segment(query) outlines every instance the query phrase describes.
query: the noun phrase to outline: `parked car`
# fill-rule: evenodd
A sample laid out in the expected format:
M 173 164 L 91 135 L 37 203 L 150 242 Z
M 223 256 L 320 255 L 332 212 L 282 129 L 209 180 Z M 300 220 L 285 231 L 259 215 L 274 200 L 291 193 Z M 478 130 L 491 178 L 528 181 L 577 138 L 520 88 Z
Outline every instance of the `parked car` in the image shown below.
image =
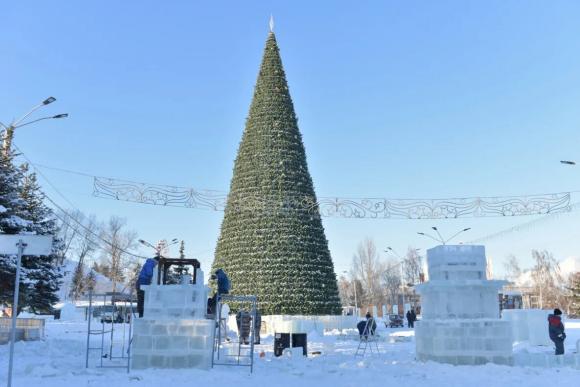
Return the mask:
M 404 327 L 404 320 L 403 316 L 396 314 L 390 314 L 388 317 L 389 322 L 385 322 L 386 327 L 393 328 L 400 327 Z
M 106 305 L 104 306 L 100 306 L 95 308 L 93 312 L 93 317 L 100 318 L 100 323 L 117 323 L 130 322 L 130 313 L 123 308 L 118 306 L 112 305 Z

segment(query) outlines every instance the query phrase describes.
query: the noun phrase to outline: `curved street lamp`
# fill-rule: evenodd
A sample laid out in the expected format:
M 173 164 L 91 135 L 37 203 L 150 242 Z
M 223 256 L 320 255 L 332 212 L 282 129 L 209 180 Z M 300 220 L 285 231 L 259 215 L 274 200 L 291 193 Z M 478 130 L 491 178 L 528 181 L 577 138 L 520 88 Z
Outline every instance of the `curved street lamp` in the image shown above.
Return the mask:
M 156 246 L 142 239 L 139 239 L 138 242 L 148 247 L 152 248 L 155 252 L 157 256 L 161 257 L 161 245 L 159 244 Z M 176 244 L 179 242 L 177 238 L 173 238 L 170 243 L 169 243 L 163 247 L 168 247 Z
M 436 241 L 442 244 L 442 245 L 446 245 L 446 244 L 457 236 L 462 233 L 470 230 L 472 228 L 465 228 L 461 230 L 460 230 L 450 237 L 446 239 L 442 236 L 437 227 L 433 226 L 432 229 L 438 233 L 436 234 L 440 237 L 438 238 L 437 238 L 429 234 L 422 232 L 417 232 L 418 235 L 421 235 L 427 237 Z
M 0 122 L 0 127 L 4 128 L 6 133 L 4 135 L 2 147 L 2 154 L 6 157 L 10 154 L 11 146 L 14 135 L 15 129 L 38 122 L 43 120 L 50 119 L 60 119 L 68 117 L 68 113 L 59 114 L 51 116 L 44 117 L 27 122 L 23 122 L 24 120 L 37 110 L 43 107 L 56 101 L 56 98 L 51 96 L 47 98 L 39 104 L 35 106 L 29 111 L 21 117 L 8 125 L 6 125 Z

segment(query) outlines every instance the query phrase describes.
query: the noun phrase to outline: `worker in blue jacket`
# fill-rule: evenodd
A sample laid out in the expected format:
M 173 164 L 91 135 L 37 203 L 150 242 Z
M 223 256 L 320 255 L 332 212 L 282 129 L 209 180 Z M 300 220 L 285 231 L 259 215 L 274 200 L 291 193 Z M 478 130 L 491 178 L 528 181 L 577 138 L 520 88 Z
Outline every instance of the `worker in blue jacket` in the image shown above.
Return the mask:
M 154 274 L 154 270 L 157 265 L 159 260 L 159 256 L 155 256 L 157 257 L 147 259 L 145 263 L 142 267 L 136 284 L 137 292 L 137 297 L 138 301 L 137 308 L 140 319 L 143 317 L 144 307 L 144 291 L 140 289 L 141 285 L 150 285 Z
M 222 297 L 220 296 L 228 294 L 231 289 L 231 283 L 227 275 L 224 270 L 220 268 L 216 270 L 214 274 L 213 273 L 209 279 L 217 281 L 217 291 L 212 297 L 208 299 L 207 314 L 215 314 L 216 312 L 215 308 L 216 308 L 218 300 Z
M 215 271 L 215 278 L 217 279 L 218 295 L 227 294 L 229 293 L 231 286 L 230 280 L 229 279 L 226 273 L 221 268 Z

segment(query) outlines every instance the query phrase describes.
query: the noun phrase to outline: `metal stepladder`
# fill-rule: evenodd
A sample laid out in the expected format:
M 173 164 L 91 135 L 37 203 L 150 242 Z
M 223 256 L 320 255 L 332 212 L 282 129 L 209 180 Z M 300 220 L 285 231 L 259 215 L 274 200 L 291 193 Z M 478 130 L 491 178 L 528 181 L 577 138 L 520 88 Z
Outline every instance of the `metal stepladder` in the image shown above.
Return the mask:
M 89 357 L 90 351 L 98 351 L 100 356 L 97 367 L 102 368 L 126 368 L 128 373 L 130 369 L 131 344 L 133 320 L 135 316 L 131 294 L 112 292 L 97 294 L 89 292 L 89 303 L 87 319 L 88 323 L 86 347 L 85 368 L 89 368 Z M 94 317 L 100 318 L 101 327 L 96 329 L 92 329 L 92 321 Z M 91 336 L 100 336 L 97 346 L 91 346 Z M 94 298 L 102 300 L 95 305 Z M 105 364 L 104 359 L 108 359 L 111 363 Z M 119 324 L 123 325 L 116 328 Z
M 367 349 L 369 349 L 371 355 L 376 354 L 380 354 L 378 343 L 379 335 L 376 334 L 376 329 L 372 329 L 374 318 L 369 318 L 366 322 L 363 332 L 360 336 L 360 340 L 356 351 L 354 356 L 365 356 Z
M 250 372 L 253 372 L 254 356 L 255 328 L 257 305 L 257 296 L 252 296 L 221 295 L 217 298 L 215 316 L 215 331 L 212 358 L 212 369 L 214 365 L 235 366 L 243 366 L 250 367 Z M 250 307 L 250 321 L 249 344 L 244 344 L 240 335 L 238 335 L 238 340 L 226 341 L 225 338 L 228 332 L 224 332 L 224 328 L 227 329 L 227 320 L 228 316 L 222 316 L 222 305 L 227 302 L 234 302 L 238 304 L 248 303 Z

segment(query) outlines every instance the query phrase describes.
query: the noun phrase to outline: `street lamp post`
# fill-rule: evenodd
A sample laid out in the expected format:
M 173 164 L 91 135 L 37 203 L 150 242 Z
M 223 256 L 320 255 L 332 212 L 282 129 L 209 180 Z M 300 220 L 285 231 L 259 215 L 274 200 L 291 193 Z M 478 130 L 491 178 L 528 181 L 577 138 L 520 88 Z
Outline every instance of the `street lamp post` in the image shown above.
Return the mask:
M 155 246 L 152 244 L 142 239 L 137 240 L 142 244 L 153 249 L 156 253 L 157 256 L 161 257 L 161 247 L 162 247 L 158 242 L 157 246 Z M 167 244 L 166 247 L 168 247 L 174 245 L 178 243 L 178 239 L 176 238 L 175 238 L 171 240 L 171 243 Z
M 437 232 L 438 238 L 435 237 L 429 234 L 422 232 L 417 232 L 417 234 L 427 237 L 436 241 L 442 244 L 442 245 L 446 245 L 446 244 L 457 236 L 462 233 L 470 230 L 472 228 L 465 228 L 461 230 L 460 230 L 453 235 L 447 239 L 444 238 L 439 231 L 437 227 L 433 226 L 432 229 Z
M 53 103 L 57 99 L 53 97 L 49 97 L 43 101 L 39 104 L 35 106 L 27 113 L 20 118 L 7 125 L 0 122 L 0 127 L 3 127 L 5 131 L 2 147 L 2 154 L 6 157 L 10 154 L 11 146 L 14 135 L 15 129 L 38 122 L 43 120 L 50 119 L 59 119 L 68 117 L 68 113 L 59 114 L 51 116 L 44 117 L 27 122 L 23 122 L 24 120 L 37 110 L 46 105 Z

